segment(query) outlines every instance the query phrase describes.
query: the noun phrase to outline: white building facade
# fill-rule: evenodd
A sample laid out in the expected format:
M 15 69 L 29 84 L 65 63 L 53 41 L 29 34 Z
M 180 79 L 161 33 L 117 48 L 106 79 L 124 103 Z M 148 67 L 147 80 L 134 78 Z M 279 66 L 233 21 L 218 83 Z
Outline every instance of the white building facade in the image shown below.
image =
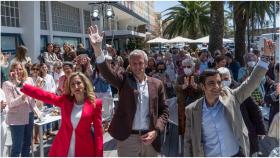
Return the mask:
M 1 1 L 1 47 L 2 51 L 10 51 L 14 52 L 18 45 L 23 44 L 29 49 L 28 54 L 32 59 L 32 61 L 36 61 L 40 53 L 44 51 L 47 43 L 54 43 L 58 44 L 62 47 L 63 43 L 67 42 L 75 46 L 80 43 L 84 44 L 86 48 L 90 49 L 87 32 L 87 28 L 92 24 L 96 24 L 100 26 L 100 22 L 104 22 L 103 30 L 105 31 L 106 39 L 106 43 L 113 44 L 116 49 L 121 51 L 126 49 L 129 39 L 134 38 L 146 39 L 146 34 L 144 33 L 150 31 L 150 21 L 151 19 L 149 15 L 153 13 L 153 2 L 145 1 L 140 2 L 134 1 L 121 1 L 111 4 L 115 14 L 114 19 L 108 19 L 104 17 L 104 21 L 92 21 L 91 15 L 92 11 L 92 8 L 98 6 L 88 4 L 95 2 L 85 1 Z M 144 26 L 145 29 L 140 31 L 139 26 Z

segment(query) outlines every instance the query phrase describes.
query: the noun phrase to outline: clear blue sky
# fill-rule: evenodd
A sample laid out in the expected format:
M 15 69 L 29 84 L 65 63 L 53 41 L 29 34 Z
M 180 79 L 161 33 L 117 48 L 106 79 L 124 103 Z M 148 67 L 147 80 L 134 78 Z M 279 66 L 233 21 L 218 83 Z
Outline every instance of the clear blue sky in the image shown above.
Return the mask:
M 155 11 L 157 12 L 161 12 L 169 8 L 179 4 L 179 2 L 174 0 L 159 1 L 155 0 L 154 5 Z M 279 27 L 280 25 L 280 20 L 276 20 L 276 26 Z M 279 19 L 280 17 L 280 13 L 278 13 L 276 18 Z M 273 22 L 270 22 L 270 27 L 272 27 L 273 26 Z M 224 6 L 227 7 L 229 6 Z
M 157 12 L 161 12 L 169 8 L 179 4 L 178 1 L 173 1 L 169 0 L 171 1 L 155 1 L 154 3 L 155 11 Z

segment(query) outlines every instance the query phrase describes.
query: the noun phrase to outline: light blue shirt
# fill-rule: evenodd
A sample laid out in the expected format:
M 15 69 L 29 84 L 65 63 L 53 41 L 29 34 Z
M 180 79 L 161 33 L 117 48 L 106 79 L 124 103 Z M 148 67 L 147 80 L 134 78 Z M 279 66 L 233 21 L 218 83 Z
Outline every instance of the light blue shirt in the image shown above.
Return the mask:
M 204 70 L 208 68 L 208 61 L 204 62 L 201 62 L 200 64 L 199 71 L 200 75 Z
M 205 156 L 212 157 L 218 157 L 225 156 L 227 157 L 232 156 L 238 153 L 239 151 L 239 146 L 238 142 L 234 136 L 232 129 L 228 121 L 225 116 L 224 109 L 224 105 L 219 101 L 212 107 L 208 107 L 206 102 L 204 98 L 202 113 L 202 141 L 204 145 L 204 148 Z

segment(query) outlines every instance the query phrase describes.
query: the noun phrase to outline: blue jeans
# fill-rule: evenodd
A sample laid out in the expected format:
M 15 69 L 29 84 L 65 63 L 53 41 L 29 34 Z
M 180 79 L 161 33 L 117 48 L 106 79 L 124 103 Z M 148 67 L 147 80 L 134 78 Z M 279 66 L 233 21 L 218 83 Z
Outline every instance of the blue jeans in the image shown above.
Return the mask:
M 11 157 L 19 157 L 21 153 L 21 157 L 28 157 L 30 152 L 31 141 L 33 133 L 34 115 L 33 111 L 32 113 L 31 111 L 29 114 L 29 124 L 25 125 L 10 125 L 11 136 L 12 138 Z

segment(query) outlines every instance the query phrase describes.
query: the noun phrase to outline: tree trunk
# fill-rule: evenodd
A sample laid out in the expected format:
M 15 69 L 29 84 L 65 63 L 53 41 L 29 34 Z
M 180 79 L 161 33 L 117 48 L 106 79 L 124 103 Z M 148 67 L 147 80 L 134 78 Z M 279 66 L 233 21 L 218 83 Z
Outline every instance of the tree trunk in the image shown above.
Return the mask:
M 210 4 L 211 5 L 210 10 L 210 17 L 211 21 L 210 26 L 210 30 L 209 45 L 208 49 L 211 53 L 213 57 L 214 54 L 214 51 L 223 47 L 223 37 L 224 19 L 224 2 L 222 1 L 211 1 Z
M 248 20 L 247 27 L 247 50 L 249 51 L 251 46 L 250 39 L 250 23 Z
M 235 28 L 234 38 L 235 44 L 235 59 L 240 62 L 240 65 L 243 66 L 244 66 L 244 64 L 243 55 L 244 55 L 246 50 L 245 45 L 245 40 L 246 24 L 246 16 L 243 15 L 242 12 L 238 12 L 237 9 L 238 3 L 241 3 L 239 2 L 235 2 L 233 6 L 234 10 L 234 14 Z
M 251 43 L 254 43 L 255 29 L 255 21 L 254 16 L 251 21 Z

